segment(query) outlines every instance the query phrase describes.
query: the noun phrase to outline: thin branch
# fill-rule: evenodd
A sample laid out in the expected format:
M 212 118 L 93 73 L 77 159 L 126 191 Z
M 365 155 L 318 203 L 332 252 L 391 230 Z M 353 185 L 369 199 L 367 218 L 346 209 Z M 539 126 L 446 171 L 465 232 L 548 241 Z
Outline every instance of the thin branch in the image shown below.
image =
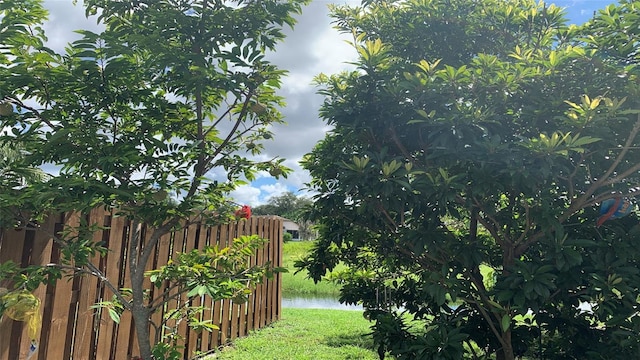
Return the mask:
M 109 288 L 116 297 L 123 305 L 127 310 L 131 310 L 131 305 L 128 300 L 123 297 L 119 289 L 117 289 L 101 271 L 91 263 L 86 264 L 87 269 L 80 267 L 71 266 L 67 265 L 50 263 L 43 266 L 50 268 L 57 268 L 65 270 L 72 270 L 72 271 L 97 277 L 97 278 Z
M 491 330 L 504 348 L 510 345 L 503 339 L 502 334 L 495 326 L 492 320 L 490 315 L 484 308 L 481 304 L 474 300 L 472 303 L 474 303 L 489 326 Z M 486 290 L 482 281 L 478 280 L 473 274 L 471 274 L 468 269 L 466 272 L 473 285 L 475 285 L 478 290 L 477 294 L 479 295 L 483 303 L 492 306 L 485 292 Z M 495 312 L 491 312 L 494 316 L 497 322 L 500 323 L 501 319 Z
M 536 233 L 535 233 L 528 237 L 527 241 L 517 246 L 514 251 L 514 256 L 518 257 L 522 255 L 527 249 L 541 237 L 544 235 L 544 231 L 541 230 Z
M 629 193 L 613 193 L 609 192 L 598 195 L 590 199 L 592 200 L 582 202 L 579 208 L 576 207 L 572 212 L 566 211 L 560 216 L 558 218 L 559 223 L 563 223 L 572 215 L 577 211 L 584 208 L 598 204 L 605 200 L 617 197 L 632 197 L 640 195 L 640 188 L 634 191 Z M 517 246 L 514 252 L 514 256 L 519 256 L 523 254 L 528 248 L 540 238 L 544 236 L 544 232 L 545 231 L 541 230 L 528 237 L 527 241 Z
M 156 344 L 160 342 L 161 340 L 162 335 L 160 329 L 160 325 L 156 325 L 150 318 L 149 323 L 153 328 L 154 330 L 154 343 Z
M 163 298 L 158 297 L 154 302 L 157 300 L 161 300 L 160 302 L 148 307 L 151 312 L 155 312 L 159 308 L 169 302 L 173 300 L 178 300 L 184 295 L 185 291 L 183 290 L 179 290 L 172 294 L 168 294 L 173 290 L 181 288 L 182 284 L 176 284 L 167 289 L 167 291 L 163 292 L 165 297 Z
M 180 306 L 173 310 L 174 315 L 177 312 L 186 308 L 190 306 L 190 301 L 184 301 Z M 159 327 L 164 327 L 170 319 L 171 320 L 175 320 L 178 322 L 186 317 L 184 316 L 182 316 L 178 319 L 173 319 L 170 317 L 168 317 L 164 319 L 160 322 Z
M 41 113 L 38 110 L 31 106 L 27 105 L 19 99 L 11 97 L 12 101 L 13 102 L 21 107 L 30 111 L 35 114 L 37 118 L 46 124 L 52 129 L 56 128 L 55 127 L 50 121 L 43 117 Z
M 575 164 L 574 165 L 574 169 L 570 175 L 565 179 L 567 181 L 569 198 L 573 198 L 575 193 L 575 191 L 573 181 L 574 178 L 580 168 L 580 164 L 584 162 L 585 158 L 586 158 L 584 153 L 581 153 L 581 156 L 579 161 Z
M 482 216 L 478 215 L 478 220 L 483 227 L 488 231 L 498 244 L 502 247 L 506 245 L 504 241 L 501 240 L 501 236 L 496 229 L 493 223 L 489 221 Z M 486 213 L 482 212 L 486 215 Z
M 255 123 L 250 126 L 239 132 L 237 132 L 235 136 L 230 139 L 230 142 L 236 141 L 237 140 L 248 133 L 250 133 L 256 127 L 260 125 L 259 123 Z
M 86 265 L 94 275 L 98 277 L 112 292 L 127 310 L 132 310 L 132 304 L 124 298 L 121 293 L 109 280 L 95 265 L 89 262 Z
M 640 195 L 640 188 L 628 193 L 614 192 L 609 192 L 594 196 L 592 199 L 584 203 L 583 208 L 595 205 L 603 201 L 614 198 L 619 197 L 629 197 L 627 198 L 634 197 Z
M 211 130 L 216 128 L 219 124 L 235 107 L 238 103 L 239 99 L 235 98 L 233 103 L 231 105 L 227 105 L 227 109 L 224 113 L 220 115 L 216 121 L 210 126 L 208 130 L 204 133 L 205 137 L 206 137 Z
M 479 358 L 475 350 L 473 345 L 471 344 L 470 340 L 466 339 L 465 342 L 471 351 L 472 355 L 474 360 L 478 360 Z
M 424 268 L 430 269 L 433 268 L 432 264 L 425 262 L 423 258 L 426 258 L 431 261 L 441 265 L 445 264 L 445 261 L 439 259 L 427 253 L 423 253 L 418 256 L 413 252 L 405 248 L 400 246 L 394 247 L 400 252 L 407 256 L 408 256 L 416 261 Z
M 170 292 L 179 286 L 179 284 L 173 284 L 175 285 L 170 285 L 165 288 L 161 294 L 160 294 L 150 301 L 149 305 L 149 309 L 153 312 L 154 311 L 162 305 L 167 302 L 169 298 L 167 298 Z
M 461 298 L 465 301 L 471 304 L 474 304 L 485 320 L 493 334 L 494 334 L 504 348 L 507 345 L 502 337 L 502 335 L 495 326 L 490 315 L 489 314 L 478 301 L 466 298 Z
M 640 171 L 640 163 L 639 163 L 635 165 L 626 170 L 620 174 L 603 182 L 601 186 L 606 186 L 615 184 L 623 181 L 629 176 L 636 172 Z
M 611 165 L 602 176 L 587 189 L 584 194 L 573 201 L 570 206 L 560 217 L 561 222 L 567 219 L 574 213 L 584 207 L 590 197 L 599 189 L 604 186 L 610 185 L 621 181 L 634 172 L 640 170 L 640 163 L 633 166 L 629 169 L 621 174 L 613 178 L 609 178 L 624 159 L 634 141 L 636 136 L 640 130 L 640 114 L 638 114 L 638 118 L 625 142 L 620 153 Z
M 484 215 L 478 217 L 478 221 L 490 232 L 492 236 L 501 247 L 506 246 L 507 242 L 510 242 L 508 236 L 502 231 L 498 221 L 493 216 L 489 215 L 487 211 L 485 211 L 481 203 L 474 196 L 473 201 L 475 205 Z
M 391 216 L 388 212 L 379 201 L 375 203 L 377 210 L 381 212 L 384 216 L 387 221 L 389 226 L 391 230 L 395 231 L 398 227 L 398 226 Z
M 394 127 L 392 125 L 389 129 L 391 134 L 391 137 L 394 143 L 400 152 L 409 160 L 413 162 L 412 160 L 413 160 L 405 146 L 402 144 L 398 137 Z
M 180 220 L 180 216 L 178 214 L 161 226 L 155 229 L 149 238 L 147 243 L 145 243 L 142 251 L 139 255 L 139 263 L 146 265 L 148 261 L 151 256 L 155 251 L 156 245 L 163 236 L 169 233 L 170 229 L 174 227 Z M 185 226 L 189 226 L 189 224 Z
M 628 152 L 637 134 L 640 130 L 640 114 L 638 114 L 638 118 L 625 142 L 621 152 L 616 158 L 612 164 L 602 177 L 600 177 L 592 187 L 595 186 L 599 187 L 606 182 L 606 180 L 615 170 L 622 161 Z M 595 190 L 590 193 L 587 191 L 586 195 L 591 195 Z
M 474 206 L 471 210 L 470 215 L 469 236 L 469 243 L 475 245 L 476 241 L 477 241 L 478 221 L 478 208 Z
M 249 107 L 249 103 L 251 99 L 252 94 L 250 92 L 247 96 L 242 106 L 242 109 L 233 127 L 229 132 L 227 136 L 223 142 L 219 145 L 214 153 L 205 159 L 205 164 L 210 162 L 219 155 L 220 152 L 226 147 L 233 137 L 238 128 L 243 121 L 247 114 Z
M 522 205 L 525 209 L 525 228 L 522 232 L 520 236 L 518 238 L 515 243 L 516 244 L 522 243 L 525 239 L 527 235 L 532 228 L 532 224 L 530 214 L 530 206 L 527 204 Z

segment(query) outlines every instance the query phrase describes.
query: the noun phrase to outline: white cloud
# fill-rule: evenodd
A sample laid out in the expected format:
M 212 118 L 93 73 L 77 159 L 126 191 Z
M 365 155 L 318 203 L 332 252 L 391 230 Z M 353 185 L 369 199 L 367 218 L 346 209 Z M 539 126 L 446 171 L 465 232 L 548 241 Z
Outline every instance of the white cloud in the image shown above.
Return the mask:
M 280 182 L 278 182 L 274 184 L 269 184 L 260 186 L 260 190 L 264 193 L 265 193 L 264 198 L 265 202 L 272 198 L 275 197 L 279 196 L 289 191 L 290 191 L 289 187 L 284 184 Z
M 282 85 L 281 92 L 283 96 L 294 94 L 303 93 L 312 93 L 313 89 L 311 85 L 312 80 L 315 75 L 310 73 L 306 74 L 297 72 L 298 73 L 291 73 L 283 80 Z
M 261 190 L 257 188 L 250 185 L 244 185 L 240 186 L 230 194 L 231 198 L 238 204 L 247 204 L 253 206 L 262 204 L 262 201 L 260 200 Z
M 287 184 L 279 181 L 271 184 L 264 184 L 259 186 L 251 185 L 244 185 L 240 186 L 229 195 L 233 200 L 233 201 L 239 204 L 246 204 L 252 206 L 262 205 L 268 202 L 271 198 L 279 196 L 287 192 L 292 191 L 292 188 Z
M 72 42 L 82 37 L 73 31 L 81 29 L 98 32 L 104 27 L 97 24 L 95 17 L 89 18 L 85 17 L 85 10 L 81 2 L 74 6 L 71 0 L 65 1 L 45 0 L 43 4 L 46 9 L 49 10 L 49 21 L 45 24 L 44 29 L 48 38 L 47 46 L 58 52 L 62 52 L 68 43 Z

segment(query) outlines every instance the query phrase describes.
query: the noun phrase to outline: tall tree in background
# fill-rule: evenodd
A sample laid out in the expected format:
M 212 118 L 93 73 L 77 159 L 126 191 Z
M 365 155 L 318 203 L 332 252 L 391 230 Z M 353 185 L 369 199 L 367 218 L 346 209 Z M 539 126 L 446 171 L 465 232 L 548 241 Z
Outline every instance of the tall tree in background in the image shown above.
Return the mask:
M 304 209 L 312 204 L 310 199 L 302 196 L 298 196 L 291 192 L 285 192 L 283 194 L 269 198 L 266 204 L 257 206 L 253 208 L 253 213 L 260 215 L 275 215 L 284 217 L 295 221 L 300 220 Z
M 39 0 L 4 0 L 0 5 L 0 129 L 9 130 L 0 137 L 0 143 L 24 148 L 24 166 L 32 168 L 47 164 L 59 167 L 59 173 L 44 183 L 29 184 L 11 199 L 3 198 L 3 208 L 29 210 L 33 218 L 16 220 L 26 223 L 50 211 L 87 211 L 96 206 L 115 207 L 135 225 L 145 223 L 155 229 L 142 244 L 139 232 L 133 234 L 128 258 L 131 276 L 132 298 L 117 289 L 117 284 L 110 284 L 123 308 L 132 312 L 143 360 L 152 359 L 148 322 L 151 308 L 143 287 L 146 266 L 160 237 L 190 219 L 209 221 L 227 221 L 233 218 L 228 208 L 227 195 L 244 178 L 251 180 L 255 171 L 266 170 L 286 175 L 279 158 L 264 162 L 251 160 L 261 151 L 261 141 L 270 138 L 269 125 L 283 120 L 276 107 L 284 105 L 276 92 L 285 73 L 263 58 L 284 36 L 281 27 L 294 25 L 292 14 L 299 13 L 307 0 L 237 0 L 223 1 L 201 0 L 144 0 L 134 1 L 84 0 L 87 15 L 95 15 L 106 30 L 97 33 L 80 29 L 80 39 L 68 45 L 65 53 L 59 54 L 48 48 L 42 25 L 46 20 L 46 11 Z M 96 266 L 88 261 L 92 254 L 104 250 L 89 235 L 56 239 L 67 257 L 61 261 L 106 280 Z M 62 234 L 87 234 L 79 229 L 69 229 Z M 49 267 L 54 276 L 60 276 L 59 268 Z
M 306 216 L 306 212 L 312 204 L 312 200 L 303 196 L 298 196 L 291 192 L 286 192 L 281 195 L 272 197 L 268 200 L 266 204 L 257 206 L 253 208 L 253 213 L 257 215 L 275 215 L 283 217 L 296 222 L 300 229 L 300 238 L 308 240 L 314 238 L 313 222 L 310 221 Z
M 386 348 L 400 359 L 514 358 L 525 354 L 547 359 L 624 359 L 640 357 L 640 319 L 637 315 L 640 283 L 639 223 L 636 214 L 614 220 L 629 212 L 632 198 L 637 195 L 640 164 L 640 115 L 637 41 L 638 1 L 629 1 L 607 8 L 584 27 L 568 27 L 561 8 L 529 0 L 384 0 L 363 2 L 363 6 L 331 8 L 335 23 L 342 32 L 352 34 L 359 57 L 355 71 L 316 78 L 326 99 L 319 114 L 334 128 L 305 159 L 304 166 L 311 172 L 313 189 L 317 191 L 312 214 L 320 229 L 320 238 L 310 257 L 298 263 L 317 281 L 340 262 L 345 263 L 341 301 L 363 303 L 370 318 L 376 320 L 373 335 L 382 356 Z M 406 319 L 392 310 L 399 306 L 425 324 L 419 331 L 405 323 Z

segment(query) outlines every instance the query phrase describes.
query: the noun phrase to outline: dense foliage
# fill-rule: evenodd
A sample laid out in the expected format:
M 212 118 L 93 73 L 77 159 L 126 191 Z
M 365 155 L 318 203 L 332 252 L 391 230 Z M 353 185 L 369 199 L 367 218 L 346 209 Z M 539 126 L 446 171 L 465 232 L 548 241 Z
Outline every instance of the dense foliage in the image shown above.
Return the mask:
M 306 212 L 311 205 L 311 199 L 305 196 L 299 196 L 289 191 L 281 195 L 271 197 L 266 204 L 256 206 L 254 209 L 254 214 L 259 215 L 274 215 L 281 216 L 294 222 L 298 225 L 299 238 L 306 240 L 310 240 L 315 238 L 313 227 L 313 222 L 306 217 Z M 285 233 L 285 241 L 290 240 L 292 236 Z
M 308 198 L 303 196 L 299 196 L 291 192 L 286 192 L 280 195 L 274 196 L 268 199 L 266 204 L 255 206 L 253 210 L 255 215 L 275 215 L 284 217 L 296 221 L 301 219 L 305 208 L 311 205 L 311 200 Z
M 343 302 L 362 302 L 374 323 L 373 335 L 383 355 L 386 348 L 400 359 L 513 358 L 524 355 L 550 359 L 624 359 L 640 357 L 640 319 L 637 315 L 640 281 L 638 241 L 640 228 L 636 214 L 616 219 L 615 211 L 638 195 L 638 172 L 640 168 L 640 84 L 638 76 L 638 2 L 626 1 L 603 10 L 584 26 L 568 26 L 561 8 L 529 0 L 383 0 L 363 2 L 363 6 L 336 6 L 331 9 L 339 30 L 353 35 L 359 57 L 354 71 L 316 77 L 325 98 L 320 114 L 334 129 L 307 156 L 303 164 L 313 175 L 312 188 L 317 191 L 312 214 L 319 225 L 320 238 L 311 256 L 298 263 L 316 281 L 342 261 L 349 267 L 341 276 Z M 399 308 L 425 324 L 417 328 L 394 310 Z M 610 205 L 611 212 L 600 213 L 599 205 Z
M 227 199 L 227 194 L 257 171 L 264 170 L 280 175 L 287 175 L 281 159 L 255 161 L 263 140 L 271 138 L 269 126 L 282 120 L 278 109 L 283 100 L 275 93 L 285 72 L 263 58 L 285 36 L 281 28 L 295 24 L 293 16 L 307 0 L 144 0 L 134 1 L 84 0 L 87 15 L 96 17 L 103 31 L 78 30 L 79 39 L 68 45 L 62 54 L 48 48 L 43 28 L 47 13 L 39 0 L 5 0 L 0 3 L 0 126 L 3 130 L 0 146 L 10 146 L 21 151 L 2 169 L 31 169 L 43 166 L 55 169 L 52 178 L 25 184 L 17 174 L 13 181 L 1 181 L 0 202 L 4 214 L 13 210 L 14 226 L 36 226 L 31 221 L 52 211 L 86 211 L 96 206 L 110 206 L 132 221 L 132 229 L 145 222 L 155 228 L 142 245 L 139 232 L 133 232 L 127 259 L 131 272 L 131 291 L 117 289 L 88 258 L 104 250 L 89 234 L 93 224 L 81 224 L 85 229 L 68 229 L 56 239 L 66 257 L 60 261 L 78 271 L 98 275 L 116 294 L 115 302 L 103 306 L 133 312 L 142 358 L 152 359 L 148 322 L 155 305 L 144 294 L 145 269 L 161 236 L 192 221 L 220 222 L 234 220 L 233 209 Z M 187 257 L 182 259 L 191 273 L 177 275 L 166 268 L 154 275 L 158 281 L 176 281 L 188 296 L 193 294 L 195 283 L 188 278 L 202 275 L 198 262 L 216 264 L 217 250 L 203 254 L 206 259 Z M 247 282 L 242 268 L 214 268 L 208 270 L 222 272 L 216 282 Z M 241 247 L 252 249 L 260 239 L 241 239 Z M 51 266 L 49 270 L 53 276 L 60 276 L 60 267 Z M 14 273 L 17 279 L 28 277 L 24 272 Z
M 269 198 L 266 204 L 256 206 L 254 209 L 254 214 L 259 215 L 277 215 L 293 221 L 299 226 L 299 236 L 301 239 L 310 240 L 314 238 L 313 223 L 305 216 L 307 209 L 311 206 L 312 202 L 308 197 L 295 195 L 293 192 L 285 192 L 283 194 Z M 292 238 L 285 233 L 285 241 Z

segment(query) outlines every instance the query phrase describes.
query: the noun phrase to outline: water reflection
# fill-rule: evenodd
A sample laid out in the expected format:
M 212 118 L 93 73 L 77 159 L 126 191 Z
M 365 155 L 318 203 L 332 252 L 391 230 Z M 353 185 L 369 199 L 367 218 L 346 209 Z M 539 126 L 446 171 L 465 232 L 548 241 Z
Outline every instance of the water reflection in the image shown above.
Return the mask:
M 284 295 L 282 301 L 282 308 L 302 308 L 325 309 L 350 310 L 363 310 L 362 305 L 348 305 L 340 303 L 337 298 L 319 297 L 295 296 L 290 296 Z

